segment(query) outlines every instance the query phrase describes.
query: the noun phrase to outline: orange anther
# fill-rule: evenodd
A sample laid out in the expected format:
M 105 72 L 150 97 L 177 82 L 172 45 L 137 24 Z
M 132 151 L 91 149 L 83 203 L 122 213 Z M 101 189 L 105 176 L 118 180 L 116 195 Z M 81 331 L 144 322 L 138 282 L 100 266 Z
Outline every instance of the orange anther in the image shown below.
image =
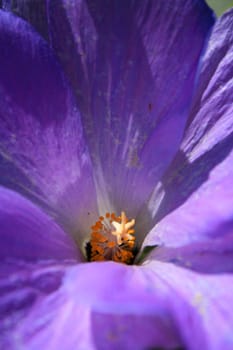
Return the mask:
M 98 221 L 91 227 L 92 231 L 91 233 L 90 246 L 91 249 L 90 258 L 91 261 L 99 261 L 112 260 L 118 262 L 122 262 L 127 264 L 132 262 L 135 237 L 131 236 L 134 232 L 133 226 L 135 225 L 135 220 L 129 220 L 124 212 L 121 213 L 121 216 L 116 216 L 116 214 L 107 212 L 104 216 L 100 216 Z
M 112 241 L 110 242 L 108 242 L 107 245 L 108 248 L 114 248 L 116 245 L 116 243 Z

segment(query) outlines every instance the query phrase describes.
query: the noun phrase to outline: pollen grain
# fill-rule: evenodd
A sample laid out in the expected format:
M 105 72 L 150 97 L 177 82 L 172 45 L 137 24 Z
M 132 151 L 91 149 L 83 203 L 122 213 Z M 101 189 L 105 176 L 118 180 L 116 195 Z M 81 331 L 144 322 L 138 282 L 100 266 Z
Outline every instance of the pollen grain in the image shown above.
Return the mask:
M 125 212 L 121 212 L 120 217 L 113 213 L 106 212 L 105 216 L 100 216 L 98 221 L 91 227 L 91 236 L 89 244 L 90 248 L 90 254 L 89 261 L 107 261 L 111 260 L 117 262 L 128 264 L 132 263 L 134 256 L 135 241 L 133 225 L 134 227 L 135 223 L 134 219 L 129 220 L 126 216 Z

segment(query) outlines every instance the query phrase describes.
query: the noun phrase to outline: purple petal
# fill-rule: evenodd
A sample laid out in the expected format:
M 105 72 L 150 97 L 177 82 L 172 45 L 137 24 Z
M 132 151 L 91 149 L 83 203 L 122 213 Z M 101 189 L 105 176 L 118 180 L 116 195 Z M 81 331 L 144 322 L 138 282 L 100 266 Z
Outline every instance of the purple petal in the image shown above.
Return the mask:
M 155 248 L 150 254 L 150 259 L 154 259 L 168 262 L 204 273 L 214 273 L 233 272 L 233 234 L 226 236 L 218 238 L 195 243 L 193 242 L 190 244 L 179 247 L 169 247 L 163 246 Z
M 232 299 L 231 289 L 233 281 L 232 275 L 201 275 L 188 270 L 176 267 L 172 264 L 161 263 L 153 261 L 141 267 L 131 267 L 114 263 L 100 263 L 82 264 L 64 270 L 63 285 L 59 284 L 61 272 L 58 266 L 53 269 L 45 267 L 42 271 L 27 274 L 27 286 L 34 286 L 40 297 L 33 303 L 24 303 L 32 308 L 22 307 L 15 311 L 21 322 L 13 322 L 13 307 L 7 322 L 1 323 L 1 327 L 6 326 L 1 339 L 11 349 L 16 349 L 20 346 L 36 350 L 47 347 L 52 350 L 58 348 L 67 349 L 81 348 L 86 349 L 127 349 L 131 348 L 144 349 L 155 347 L 161 347 L 170 349 L 180 346 L 190 350 L 205 349 L 231 349 L 233 344 L 232 328 L 233 322 L 231 309 Z M 55 283 L 50 284 L 50 289 L 41 293 L 41 284 L 43 279 L 47 285 L 48 274 L 50 270 L 50 277 L 56 274 Z M 21 298 L 14 287 L 8 298 Z M 7 326 L 11 324 L 10 333 Z M 20 270 L 25 272 L 23 265 Z M 25 271 L 30 272 L 30 267 Z
M 98 190 L 99 205 L 103 211 L 113 209 L 119 212 L 124 208 L 130 216 L 134 216 L 153 188 L 155 183 L 168 165 L 176 151 L 181 139 L 192 94 L 197 65 L 208 31 L 213 23 L 212 12 L 200 1 L 173 1 L 172 6 L 163 1 L 115 1 L 61 1 L 49 1 L 48 16 L 51 44 L 59 56 L 76 94 L 82 114 L 82 118 L 95 168 L 95 179 Z M 22 10 L 22 16 L 27 17 L 26 11 Z
M 158 284 L 158 291 L 156 292 L 151 288 L 150 283 L 140 267 L 129 267 L 125 265 L 114 263 L 92 263 L 88 264 L 81 264 L 67 270 L 62 286 L 51 294 L 46 295 L 33 305 L 30 312 L 25 313 L 25 318 L 15 325 L 9 336 L 6 331 L 5 341 L 11 349 L 15 349 L 16 345 L 32 349 L 40 349 L 44 348 L 55 349 L 61 348 L 67 350 L 76 348 L 85 349 L 127 349 L 131 348 L 144 349 L 159 346 L 166 348 L 173 348 L 180 344 L 180 339 L 171 317 L 163 294 L 164 288 L 162 283 Z
M 61 260 L 68 259 L 77 259 L 78 255 L 78 250 L 73 240 L 49 217 L 37 207 L 20 195 L 10 190 L 6 189 L 0 187 L 0 259 L 17 259 L 28 260 L 51 259 Z
M 27 23 L 1 10 L 0 33 L 0 45 L 3 49 L 0 59 L 0 74 L 1 78 L 0 89 L 1 93 L 0 116 L 0 144 L 1 148 L 0 157 L 1 184 L 20 192 L 42 206 L 53 215 L 69 230 L 74 233 L 78 233 L 78 239 L 84 236 L 93 219 L 96 215 L 95 193 L 89 156 L 83 136 L 79 115 L 69 88 L 52 53 L 45 42 L 37 35 Z
M 51 294 L 59 288 L 62 284 L 62 279 L 66 269 L 70 264 L 65 263 L 64 261 L 56 264 L 48 260 L 43 260 L 35 262 L 27 263 L 20 261 L 19 259 L 15 260 L 12 259 L 7 261 L 1 261 L 0 280 L 0 330 L 1 334 L 0 341 L 0 349 L 19 349 L 20 345 L 16 338 L 16 334 L 12 331 L 24 320 L 26 316 L 35 305 L 40 300 Z
M 232 78 L 233 72 L 232 58 L 233 52 L 233 39 L 231 35 L 233 28 L 233 11 L 230 11 L 218 20 L 211 35 L 208 47 L 201 66 L 200 79 L 190 119 L 190 124 L 186 131 L 180 150 L 173 164 L 158 186 L 158 190 L 147 207 L 154 219 L 161 220 L 149 235 L 145 245 L 163 244 L 172 247 L 188 245 L 195 241 L 201 242 L 206 240 L 229 235 L 233 233 L 233 169 L 232 165 L 233 159 L 233 106 L 232 102 L 233 86 Z M 159 211 L 155 212 L 158 207 Z
M 232 333 L 233 321 L 233 315 L 231 306 L 233 301 L 232 289 L 233 283 L 233 276 L 229 274 L 215 275 L 210 275 L 200 274 L 181 268 L 176 267 L 172 264 L 161 263 L 154 261 L 145 265 L 148 275 L 150 269 L 152 273 L 151 280 L 154 279 L 154 287 L 156 287 L 157 278 L 162 280 L 167 289 L 164 293 L 168 293 L 168 306 L 174 318 L 176 326 L 180 332 L 184 349 L 192 350 L 205 349 L 211 350 L 224 349 L 230 350 L 233 346 L 233 337 Z
M 47 0 L 41 0 L 37 1 L 31 0 L 24 1 L 20 0 L 1 0 L 1 4 L 0 6 L 5 10 L 10 11 L 19 16 L 23 18 L 33 25 L 36 28 L 37 32 L 41 34 L 45 39 L 49 38 L 48 26 L 48 22 L 46 17 L 47 5 Z

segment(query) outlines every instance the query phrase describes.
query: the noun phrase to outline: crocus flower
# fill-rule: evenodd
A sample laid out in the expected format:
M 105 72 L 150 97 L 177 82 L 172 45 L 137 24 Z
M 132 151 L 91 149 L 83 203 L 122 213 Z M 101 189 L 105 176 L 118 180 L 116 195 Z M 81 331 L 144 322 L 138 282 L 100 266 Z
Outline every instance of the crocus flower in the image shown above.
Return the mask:
M 1 268 L 0 273 L 0 349 L 149 349 L 154 348 L 233 349 L 233 296 L 232 292 L 233 282 L 233 106 L 232 102 L 233 12 L 229 11 L 216 21 L 210 9 L 200 0 L 147 1 L 131 0 L 55 1 L 2 1 L 3 9 L 0 13 L 0 89 L 1 93 L 0 114 L 0 241 Z M 135 235 L 135 246 L 139 251 L 132 266 L 118 262 L 104 239 L 100 253 L 102 261 L 87 262 L 87 242 L 92 250 L 98 244 L 90 234 L 96 230 L 104 236 L 101 215 L 108 219 L 113 211 L 113 222 L 109 222 L 107 235 L 115 237 L 115 247 L 122 253 L 121 240 Z M 129 233 L 135 223 L 135 233 Z

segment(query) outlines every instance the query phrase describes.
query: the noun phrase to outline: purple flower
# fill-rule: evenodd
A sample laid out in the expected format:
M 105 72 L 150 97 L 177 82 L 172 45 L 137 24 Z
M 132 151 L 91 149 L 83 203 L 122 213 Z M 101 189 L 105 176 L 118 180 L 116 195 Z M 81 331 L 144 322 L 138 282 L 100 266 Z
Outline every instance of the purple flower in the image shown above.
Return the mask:
M 210 10 L 202 0 L 146 1 L 132 0 L 22 1 L 11 2 L 6 0 L 0 13 L 0 175 L 0 255 L 1 259 L 0 280 L 0 349 L 54 350 L 183 348 L 188 349 L 233 349 L 232 275 L 233 269 L 233 79 L 233 11 L 228 12 L 216 21 Z M 113 211 L 118 215 L 123 211 L 136 222 L 135 228 L 136 244 L 140 250 L 133 266 L 111 261 L 99 262 L 86 262 L 86 244 L 90 238 L 90 228 L 100 216 Z M 5 10 L 14 10 L 18 17 Z

